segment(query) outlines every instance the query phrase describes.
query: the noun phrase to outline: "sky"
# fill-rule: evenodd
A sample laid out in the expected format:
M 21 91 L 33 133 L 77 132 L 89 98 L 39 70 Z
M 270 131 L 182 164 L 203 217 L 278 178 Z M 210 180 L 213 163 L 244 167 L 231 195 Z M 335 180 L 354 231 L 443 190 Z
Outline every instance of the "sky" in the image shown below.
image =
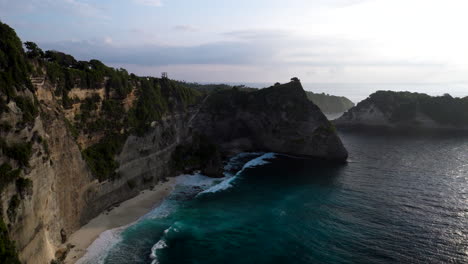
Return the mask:
M 139 75 L 159 76 L 161 72 L 168 72 L 170 77 L 175 79 L 200 82 L 267 82 L 286 81 L 295 75 L 305 83 L 326 83 L 437 84 L 446 85 L 449 93 L 452 86 L 465 87 L 468 94 L 468 69 L 468 36 L 466 28 L 468 24 L 468 1 L 464 0 L 240 0 L 233 1 L 206 0 L 0 0 L 0 19 L 14 28 L 23 41 L 34 41 L 45 50 L 54 49 L 69 53 L 81 60 L 98 59 L 111 66 L 124 68 Z

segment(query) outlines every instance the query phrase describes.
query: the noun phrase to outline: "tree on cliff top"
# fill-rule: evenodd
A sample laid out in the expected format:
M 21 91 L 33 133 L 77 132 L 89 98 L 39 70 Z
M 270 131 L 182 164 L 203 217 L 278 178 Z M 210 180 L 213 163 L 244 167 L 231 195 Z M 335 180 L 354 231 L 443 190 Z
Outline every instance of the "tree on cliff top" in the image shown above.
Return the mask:
M 44 57 L 44 53 L 42 49 L 40 49 L 36 43 L 28 41 L 24 43 L 25 47 L 26 47 L 27 51 L 26 53 L 29 58 L 40 58 Z

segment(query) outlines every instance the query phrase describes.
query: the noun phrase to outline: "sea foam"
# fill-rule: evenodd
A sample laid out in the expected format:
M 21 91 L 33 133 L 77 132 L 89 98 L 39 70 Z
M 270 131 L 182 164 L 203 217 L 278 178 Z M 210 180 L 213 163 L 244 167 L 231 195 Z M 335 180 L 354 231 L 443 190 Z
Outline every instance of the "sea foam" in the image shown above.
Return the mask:
M 76 262 L 76 264 L 100 264 L 104 263 L 107 254 L 112 247 L 119 243 L 122 239 L 121 235 L 122 231 L 126 229 L 129 225 L 121 227 L 114 229 L 108 230 L 101 233 L 97 239 L 88 247 L 85 255 Z
M 267 164 L 269 163 L 268 159 L 272 159 L 276 157 L 276 153 L 266 153 L 262 155 L 245 163 L 241 170 L 238 171 L 235 175 L 231 176 L 226 176 L 223 181 L 218 184 L 213 186 L 206 190 L 198 194 L 201 195 L 208 193 L 214 193 L 228 189 L 232 187 L 233 185 L 232 184 L 244 170 L 255 167 Z M 252 155 L 252 153 L 242 153 L 239 155 Z M 230 161 L 235 162 L 235 158 L 243 157 L 238 155 L 232 160 Z M 232 167 L 232 163 L 227 165 L 228 169 Z
M 225 178 L 217 179 L 210 178 L 201 174 L 177 176 L 177 186 L 199 187 L 205 190 L 197 194 L 197 196 L 206 193 L 215 193 L 232 187 L 232 184 L 241 173 L 246 169 L 268 164 L 268 160 L 276 157 L 276 153 L 241 153 L 231 158 L 224 168 L 225 172 L 224 171 Z M 155 243 L 151 249 L 150 257 L 152 260 L 151 264 L 159 264 L 157 254 L 159 250 L 162 250 L 167 247 L 166 238 L 169 232 L 178 232 L 177 226 L 177 222 L 163 232 L 164 234 L 157 243 Z M 250 157 L 256 157 L 244 164 L 243 163 L 244 160 Z M 236 174 L 232 174 L 233 170 L 237 170 Z M 239 171 L 240 165 L 242 167 Z
M 176 188 L 160 205 L 144 216 L 132 224 L 103 232 L 88 248 L 86 254 L 76 262 L 79 264 L 100 264 L 104 263 L 105 259 L 112 248 L 122 241 L 122 232 L 129 227 L 137 223 L 143 219 L 154 218 L 161 218 L 166 217 L 176 210 L 178 204 L 177 200 L 170 198 L 176 196 L 180 192 L 186 193 L 192 191 L 198 193 L 197 196 L 204 193 L 215 193 L 232 187 L 232 184 L 245 169 L 260 166 L 269 163 L 269 159 L 275 158 L 276 153 L 241 153 L 230 159 L 224 168 L 225 172 L 225 177 L 220 179 L 210 178 L 199 173 L 191 175 L 181 175 L 176 177 Z M 166 229 L 162 238 L 152 247 L 150 256 L 152 260 L 152 264 L 158 264 L 157 251 L 166 248 L 167 244 L 165 238 L 168 232 L 172 231 L 177 232 L 176 226 L 172 226 Z M 256 157 L 244 164 L 244 161 L 251 157 Z

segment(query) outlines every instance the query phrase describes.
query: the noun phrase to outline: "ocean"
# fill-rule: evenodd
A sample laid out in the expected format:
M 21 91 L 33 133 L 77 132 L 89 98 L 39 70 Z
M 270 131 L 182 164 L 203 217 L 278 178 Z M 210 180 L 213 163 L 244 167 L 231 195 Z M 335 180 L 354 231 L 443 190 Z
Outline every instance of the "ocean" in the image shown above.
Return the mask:
M 340 135 L 350 154 L 348 164 L 334 165 L 272 153 L 244 153 L 230 160 L 226 166 L 225 179 L 211 179 L 199 174 L 179 176 L 177 188 L 161 205 L 130 226 L 105 232 L 91 247 L 88 254 L 78 263 L 133 264 L 174 264 L 193 263 L 201 264 L 317 263 L 468 263 L 468 137 L 464 135 L 445 134 L 401 135 L 362 134 L 347 132 Z

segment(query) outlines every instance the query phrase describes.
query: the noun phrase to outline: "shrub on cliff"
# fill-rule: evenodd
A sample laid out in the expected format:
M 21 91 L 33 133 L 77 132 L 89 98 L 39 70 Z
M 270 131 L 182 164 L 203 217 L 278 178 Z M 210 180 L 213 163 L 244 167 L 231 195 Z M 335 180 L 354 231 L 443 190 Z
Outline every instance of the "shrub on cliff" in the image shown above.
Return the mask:
M 22 110 L 23 116 L 23 122 L 32 122 L 39 113 L 39 111 L 37 107 L 33 102 L 32 100 L 27 97 L 19 96 L 18 96 L 14 98 L 14 100 L 17 106 Z
M 19 177 L 16 181 L 16 187 L 17 191 L 22 199 L 26 197 L 27 196 L 32 195 L 32 191 L 33 183 L 30 179 Z
M 107 136 L 100 142 L 90 147 L 83 151 L 83 155 L 93 174 L 100 181 L 104 181 L 108 179 L 114 179 L 117 175 L 115 170 L 118 168 L 118 163 L 115 159 L 115 157 L 121 150 L 123 146 L 124 140 L 123 135 L 114 134 Z
M 17 161 L 21 166 L 28 166 L 29 164 L 29 160 L 32 154 L 32 143 L 30 142 L 22 143 L 18 143 L 12 144 L 10 147 L 4 140 L 0 138 L 0 148 L 6 156 L 12 159 Z
M 15 169 L 15 171 L 9 163 L 2 163 L 4 164 L 0 165 L 0 193 L 2 193 L 3 189 L 10 183 L 12 182 L 20 176 L 21 170 L 19 169 Z
M 26 53 L 29 58 L 41 58 L 45 55 L 43 51 L 38 47 L 36 43 L 28 41 L 24 43 L 25 47 L 26 47 L 27 51 Z
M 17 264 L 21 264 L 18 258 L 15 246 L 13 241 L 10 240 L 7 228 L 3 221 L 3 220 L 0 214 L 0 263 Z
M 20 200 L 17 194 L 16 194 L 12 196 L 9 202 L 8 208 L 7 211 L 7 215 L 10 222 L 13 223 L 15 222 L 17 214 L 17 210 L 20 204 Z
M 29 160 L 32 154 L 32 144 L 29 142 L 25 143 L 16 143 L 10 146 L 4 146 L 3 149 L 5 155 L 12 159 L 16 160 L 22 166 L 29 166 Z

